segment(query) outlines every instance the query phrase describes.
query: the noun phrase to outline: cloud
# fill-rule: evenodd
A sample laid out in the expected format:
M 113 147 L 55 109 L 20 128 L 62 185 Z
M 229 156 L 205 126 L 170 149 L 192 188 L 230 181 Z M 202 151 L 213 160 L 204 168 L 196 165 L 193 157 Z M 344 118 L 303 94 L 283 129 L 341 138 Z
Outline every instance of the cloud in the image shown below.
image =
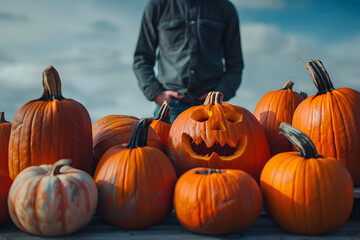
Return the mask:
M 357 79 L 360 74 L 360 50 L 358 47 L 360 43 L 360 36 L 356 36 L 352 38 L 343 41 L 323 44 L 316 35 L 303 35 L 300 33 L 288 33 L 273 25 L 261 23 L 250 23 L 242 25 L 242 44 L 245 64 L 245 68 L 243 74 L 243 81 L 235 97 L 230 102 L 247 108 L 248 110 L 253 111 L 256 105 L 263 95 L 270 91 L 280 89 L 287 80 L 291 80 L 295 83 L 294 90 L 298 92 L 302 91 L 307 92 L 309 96 L 315 94 L 317 91 L 303 63 L 297 58 L 296 53 L 306 62 L 310 59 L 320 59 L 324 64 L 334 84 L 335 88 L 346 87 L 350 87 L 359 91 L 360 89 L 360 81 Z
M 5 111 L 11 120 L 19 107 L 28 101 L 40 97 L 42 92 L 42 72 L 48 65 L 52 65 L 58 70 L 62 83 L 64 97 L 76 100 L 83 104 L 88 110 L 93 120 L 112 114 L 125 114 L 141 116 L 154 107 L 153 103 L 148 102 L 138 88 L 136 79 L 132 71 L 132 57 L 136 42 L 141 14 L 138 8 L 138 16 L 132 11 L 128 11 L 120 4 L 115 14 L 110 14 L 108 9 L 100 9 L 103 5 L 96 7 L 90 2 L 81 1 L 71 4 L 72 8 L 68 8 L 67 4 L 59 4 L 57 12 L 53 12 L 55 6 L 51 4 L 43 4 L 37 7 L 28 5 L 29 9 L 19 9 L 18 13 L 29 12 L 29 21 L 26 26 L 20 25 L 11 26 L 5 25 L 2 31 L 8 34 L 0 36 L 3 47 L 0 56 L 0 111 Z M 71 12 L 76 12 L 76 14 L 71 14 L 66 18 L 58 12 L 65 7 Z M 10 3 L 4 8 L 12 9 L 16 7 Z M 38 12 L 48 13 L 52 11 L 51 18 Z
M 104 41 L 111 42 L 115 39 L 118 39 L 118 35 L 120 30 L 120 28 L 117 23 L 113 23 L 109 20 L 105 19 L 100 19 L 102 20 L 97 20 L 92 22 L 88 24 L 88 29 L 86 30 L 82 33 L 80 33 L 81 38 L 84 40 L 100 41 Z
M 6 62 L 10 63 L 14 62 L 14 59 L 7 54 L 1 51 L 0 52 L 0 63 Z
M 90 46 L 86 45 L 81 47 L 76 47 L 68 50 L 60 54 L 46 54 L 41 56 L 45 60 L 32 63 L 9 63 L 0 65 L 0 110 L 8 112 L 11 117 L 13 117 L 17 109 L 26 102 L 40 97 L 42 92 L 42 71 L 50 64 L 56 68 L 62 81 L 62 91 L 64 97 L 73 99 L 83 104 L 88 110 L 93 121 L 110 114 L 123 114 L 132 115 L 140 117 L 147 116 L 151 116 L 154 104 L 147 101 L 137 86 L 137 81 L 132 71 L 131 62 L 124 58 L 120 49 L 115 50 L 110 46 Z M 11 104 L 8 104 L 8 100 L 11 100 Z M 15 97 L 17 95 L 21 97 Z
M 259 55 L 284 54 L 288 54 L 295 49 L 296 41 L 294 36 L 282 33 L 280 29 L 275 26 L 262 23 L 249 23 L 245 24 L 241 27 L 242 35 L 242 41 L 246 55 Z
M 42 85 L 41 74 L 35 65 L 31 65 L 15 63 L 0 63 L 0 111 L 4 111 L 7 117 L 6 117 L 8 121 L 12 121 L 15 113 L 22 105 L 29 101 L 40 97 L 42 93 Z
M 142 14 L 143 8 L 131 6 L 132 2 L 110 4 L 106 5 L 99 2 L 83 1 L 71 2 L 71 8 L 66 4 L 58 4 L 61 11 L 70 11 L 69 17 L 65 19 L 63 13 L 53 12 L 55 6 L 51 4 L 28 4 L 29 10 L 20 8 L 19 15 L 29 16 L 27 24 L 7 24 L 1 30 L 7 34 L 0 35 L 2 46 L 0 54 L 0 111 L 5 111 L 9 122 L 19 107 L 28 101 L 40 97 L 42 92 L 42 72 L 50 63 L 58 70 L 62 83 L 64 97 L 73 99 L 83 104 L 88 110 L 93 121 L 110 114 L 125 114 L 140 117 L 151 116 L 155 105 L 151 102 L 147 101 L 139 89 L 131 66 Z M 243 81 L 236 95 L 230 102 L 245 107 L 252 112 L 259 100 L 267 92 L 279 89 L 288 80 L 295 82 L 294 91 L 304 91 L 311 95 L 315 93 L 315 88 L 305 67 L 296 57 L 297 52 L 305 62 L 311 58 L 318 58 L 322 60 L 330 75 L 336 88 L 345 86 L 360 90 L 360 67 L 360 47 L 360 36 L 336 42 L 327 43 L 321 42 L 315 32 L 311 35 L 304 35 L 292 29 L 291 33 L 273 25 L 257 22 L 244 22 L 241 26 L 242 42 L 245 64 Z M 262 1 L 247 1 L 233 0 L 239 6 L 267 9 L 280 9 L 286 7 L 285 1 L 266 0 Z M 52 13 L 51 18 L 40 13 Z M 148 2 L 142 1 L 144 7 Z M 4 11 L 11 12 L 8 7 Z M 8 4 L 13 4 L 10 0 Z
M 286 8 L 287 5 L 285 0 L 231 0 L 234 4 L 235 5 L 242 8 L 262 9 L 276 10 Z
M 25 90 L 37 84 L 37 82 L 41 82 L 41 72 L 38 65 L 32 64 L 12 63 L 14 64 L 2 64 L 0 74 L 0 83 L 2 87 L 7 87 L 13 89 L 21 89 Z M 40 78 L 40 81 L 37 80 Z M 3 93 L 3 90 L 0 92 Z
M 91 24 L 92 28 L 96 31 L 104 32 L 108 32 L 112 33 L 117 31 L 118 29 L 118 27 L 114 24 L 106 20 L 97 20 Z
M 14 14 L 10 12 L 8 12 L 0 11 L 0 22 L 3 21 L 24 21 L 28 19 L 29 18 L 25 15 L 21 14 Z

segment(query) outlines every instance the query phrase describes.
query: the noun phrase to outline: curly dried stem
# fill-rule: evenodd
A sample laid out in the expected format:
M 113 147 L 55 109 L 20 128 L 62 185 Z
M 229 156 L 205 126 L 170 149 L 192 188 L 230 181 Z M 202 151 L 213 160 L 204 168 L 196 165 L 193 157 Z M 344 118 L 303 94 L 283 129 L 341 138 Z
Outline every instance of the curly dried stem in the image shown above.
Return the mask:
M 309 137 L 298 129 L 287 123 L 283 122 L 280 125 L 279 130 L 280 128 L 280 134 L 284 135 L 298 150 L 299 151 L 299 155 L 307 159 L 312 158 L 317 158 L 321 157 L 317 152 L 315 146 Z
M 302 99 L 306 99 L 308 96 L 308 94 L 304 92 L 300 92 L 300 95 L 304 98 Z
M 294 82 L 293 82 L 289 80 L 283 85 L 282 89 L 285 90 L 292 90 L 293 86 L 294 86 Z
M 9 122 L 5 120 L 5 113 L 4 112 L 0 112 L 0 123 L 7 123 Z
M 205 170 L 200 170 L 195 172 L 198 174 L 204 174 L 208 175 L 214 173 L 222 173 L 224 172 L 219 169 L 207 169 Z
M 308 70 L 313 81 L 315 85 L 318 90 L 318 95 L 325 94 L 325 93 L 333 91 L 334 89 L 333 85 L 329 76 L 324 66 L 320 60 L 309 60 L 309 61 L 305 66 L 307 70 Z
M 164 101 L 159 110 L 159 112 L 156 118 L 154 119 L 159 120 L 160 120 L 167 123 L 171 123 L 170 122 L 171 109 L 168 103 L 166 102 L 168 101 Z
M 224 103 L 223 98 L 224 98 L 223 93 L 222 93 L 218 91 L 212 91 L 214 92 L 209 92 L 204 102 L 204 105 L 212 104 L 213 105 L 218 104 L 216 103 L 222 104 Z
M 136 125 L 133 131 L 129 141 L 126 147 L 126 148 L 131 149 L 147 146 L 147 144 L 148 130 L 149 126 L 153 120 L 153 118 L 143 118 L 139 120 L 139 121 Z
M 61 88 L 61 82 L 59 74 L 53 66 L 49 66 L 43 73 L 43 93 L 41 98 L 39 99 L 50 101 L 56 99 L 60 100 L 64 98 L 62 95 Z
M 71 166 L 72 161 L 70 160 L 72 159 L 60 159 L 62 160 L 58 160 L 55 164 L 54 163 L 51 169 L 48 173 L 47 175 L 51 176 L 55 176 L 61 174 L 60 169 L 64 166 Z

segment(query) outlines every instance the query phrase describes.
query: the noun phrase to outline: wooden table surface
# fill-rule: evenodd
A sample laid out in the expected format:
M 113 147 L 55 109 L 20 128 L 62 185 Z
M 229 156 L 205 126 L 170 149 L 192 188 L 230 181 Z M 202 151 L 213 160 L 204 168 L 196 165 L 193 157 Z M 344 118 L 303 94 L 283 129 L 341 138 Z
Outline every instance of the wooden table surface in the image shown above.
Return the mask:
M 170 239 L 174 240 L 211 239 L 325 239 L 360 239 L 360 190 L 358 187 L 354 193 L 355 199 L 354 209 L 351 216 L 343 227 L 332 233 L 319 236 L 309 236 L 295 235 L 284 231 L 275 225 L 263 212 L 257 221 L 250 227 L 241 231 L 229 234 L 219 235 L 205 235 L 195 234 L 188 231 L 178 222 L 173 212 L 162 224 L 145 229 L 139 230 L 126 230 L 109 224 L 104 221 L 95 215 L 88 225 L 71 235 L 67 236 L 52 238 L 48 238 L 30 235 L 21 231 L 10 221 L 2 226 L 0 226 L 0 240 L 5 239 L 87 239 L 92 240 L 97 239 L 101 240 L 114 239 Z

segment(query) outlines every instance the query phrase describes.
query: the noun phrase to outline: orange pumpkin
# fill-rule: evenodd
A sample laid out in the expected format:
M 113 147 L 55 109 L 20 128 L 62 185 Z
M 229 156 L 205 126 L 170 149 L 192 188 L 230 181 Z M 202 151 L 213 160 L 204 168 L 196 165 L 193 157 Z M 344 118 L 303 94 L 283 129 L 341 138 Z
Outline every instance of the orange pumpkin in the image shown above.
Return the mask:
M 234 232 L 248 227 L 254 223 L 260 215 L 262 208 L 262 200 L 260 188 L 255 180 L 248 174 L 242 170 L 230 169 L 220 169 L 196 168 L 188 171 L 179 178 L 176 184 L 174 194 L 174 206 L 177 218 L 183 226 L 191 232 L 209 234 L 220 234 Z
M 28 233 L 43 236 L 60 236 L 67 235 L 76 231 L 87 224 L 91 220 L 97 204 L 98 194 L 96 186 L 90 175 L 83 171 L 70 167 L 71 160 L 60 160 L 53 165 L 44 165 L 28 167 L 19 174 L 14 181 L 10 189 L 8 200 L 9 212 L 11 218 L 17 227 Z
M 93 149 L 94 153 L 93 162 L 95 169 L 100 159 L 107 150 L 114 146 L 128 143 L 131 136 L 132 132 L 139 120 L 139 119 L 133 116 L 127 115 L 109 115 L 95 121 L 92 126 L 93 140 Z M 164 147 L 160 138 L 153 128 L 148 131 L 148 142 L 149 146 L 153 146 L 158 148 L 162 151 L 165 151 Z
M 340 228 L 347 220 L 351 214 L 353 203 L 353 183 L 350 174 L 342 163 L 334 158 L 319 156 L 311 140 L 303 133 L 285 122 L 280 125 L 280 130 L 295 146 L 300 152 L 290 152 L 280 153 L 274 156 L 268 161 L 263 170 L 261 176 L 260 183 L 263 195 L 264 207 L 267 214 L 276 224 L 287 231 L 298 234 L 316 235 L 331 232 Z
M 192 107 L 184 111 L 176 118 L 171 127 L 169 137 L 168 154 L 175 166 L 176 172 L 180 175 L 186 171 L 196 167 L 242 169 L 258 180 L 262 169 L 270 155 L 268 143 L 263 129 L 258 121 L 251 112 L 242 107 L 223 102 L 223 95 L 219 92 L 210 92 L 207 97 L 203 105 Z
M 292 90 L 294 83 L 288 80 L 283 87 L 284 88 L 278 90 L 269 92 L 262 97 L 255 108 L 254 113 L 255 117 L 257 118 L 264 129 L 269 144 L 271 156 L 281 152 L 286 152 L 292 150 L 292 146 L 290 142 L 283 136 L 279 134 L 279 126 L 281 122 L 285 122 L 291 124 L 294 111 L 303 98 L 300 94 Z
M 169 131 L 170 131 L 171 125 L 170 121 L 171 109 L 167 102 L 165 100 L 159 110 L 158 116 L 154 119 L 150 125 L 155 131 L 159 136 L 163 144 L 165 149 L 167 148 Z
M 8 172 L 1 169 L 0 170 L 0 215 L 0 225 L 4 224 L 8 219 L 9 217 L 8 210 L 8 206 L 7 202 L 8 194 L 12 181 L 10 177 L 9 176 Z
M 353 179 L 354 185 L 360 185 L 360 96 L 360 92 L 350 88 L 343 88 L 335 89 L 325 68 L 320 60 L 310 60 L 306 66 L 314 83 L 318 90 L 318 93 L 311 96 L 304 100 L 298 107 L 294 113 L 292 122 L 294 127 L 308 135 L 313 142 L 320 155 L 333 157 L 341 161 L 348 169 Z
M 148 227 L 159 223 L 166 219 L 172 208 L 171 200 L 176 179 L 175 171 L 170 161 L 164 153 L 157 148 L 146 145 L 149 127 L 152 119 L 141 119 L 137 124 L 126 147 L 119 145 L 110 148 L 102 157 L 96 169 L 94 179 L 98 188 L 99 194 L 99 200 L 97 212 L 101 218 L 114 225 L 129 229 L 138 229 Z
M 11 123 L 6 121 L 4 116 L 4 112 L 0 112 L 0 170 L 1 170 L 9 175 L 8 162 L 8 151 L 9 141 L 11 129 Z
M 37 166 L 43 164 L 53 164 L 59 159 L 68 158 L 72 159 L 74 167 L 81 169 L 89 173 L 92 171 L 92 143 L 91 120 L 86 108 L 75 100 L 63 98 L 61 91 L 61 82 L 57 71 L 50 65 L 43 73 L 43 96 L 39 99 L 30 101 L 17 110 L 13 120 L 9 144 L 9 172 L 12 180 L 25 168 L 31 166 Z

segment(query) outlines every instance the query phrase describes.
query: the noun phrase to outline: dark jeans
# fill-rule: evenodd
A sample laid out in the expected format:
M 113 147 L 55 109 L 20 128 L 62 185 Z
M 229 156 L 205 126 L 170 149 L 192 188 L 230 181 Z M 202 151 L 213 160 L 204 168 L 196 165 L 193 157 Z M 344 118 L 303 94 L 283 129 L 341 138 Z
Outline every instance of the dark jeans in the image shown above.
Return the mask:
M 188 104 L 186 104 L 182 102 L 178 99 L 172 99 L 169 105 L 171 108 L 170 122 L 173 123 L 173 122 L 180 113 L 194 105 Z M 154 113 L 154 117 L 157 117 L 160 107 L 158 106 L 156 106 Z M 203 103 L 198 103 L 201 104 Z

